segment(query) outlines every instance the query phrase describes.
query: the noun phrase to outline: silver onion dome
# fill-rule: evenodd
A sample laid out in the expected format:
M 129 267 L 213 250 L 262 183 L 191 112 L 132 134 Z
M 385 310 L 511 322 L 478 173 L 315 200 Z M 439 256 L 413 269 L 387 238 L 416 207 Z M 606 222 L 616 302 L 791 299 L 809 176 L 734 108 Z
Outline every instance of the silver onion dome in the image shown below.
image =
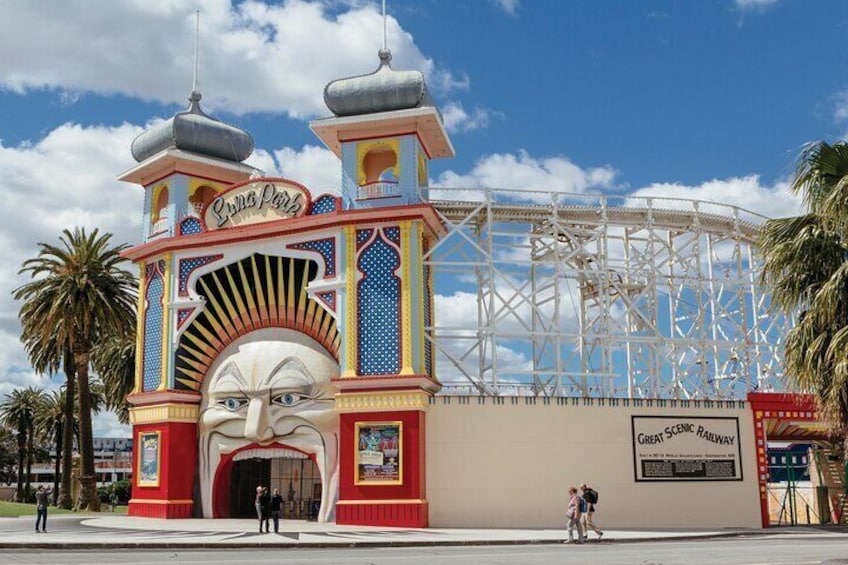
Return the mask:
M 201 110 L 199 103 L 202 94 L 194 90 L 190 96 L 188 109 L 178 113 L 170 119 L 144 132 L 135 138 L 131 146 L 131 152 L 136 161 L 140 162 L 168 148 L 174 148 L 234 162 L 241 162 L 248 158 L 254 149 L 253 137 L 245 131 L 210 117 Z
M 416 71 L 398 71 L 390 68 L 391 54 L 389 50 L 379 50 L 380 66 L 370 74 L 340 79 L 331 82 L 324 88 L 324 101 L 328 108 L 337 116 L 349 116 L 415 108 L 426 106 L 434 106 L 426 86 L 423 73 Z

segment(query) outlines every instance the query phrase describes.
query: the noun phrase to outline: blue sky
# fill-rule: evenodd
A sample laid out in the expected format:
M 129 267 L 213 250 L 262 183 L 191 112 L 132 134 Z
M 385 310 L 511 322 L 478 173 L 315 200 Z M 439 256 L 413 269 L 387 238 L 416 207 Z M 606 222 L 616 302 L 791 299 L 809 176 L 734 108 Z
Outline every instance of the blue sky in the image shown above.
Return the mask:
M 458 157 L 430 167 L 434 184 L 671 195 L 729 202 L 774 217 L 798 212 L 798 202 L 785 190 L 795 157 L 803 144 L 816 139 L 838 140 L 848 131 L 848 62 L 843 45 L 848 26 L 848 3 L 841 0 L 580 1 L 564 0 L 389 0 L 389 43 L 396 67 L 423 70 L 451 133 Z M 323 85 L 331 79 L 374 70 L 383 29 L 377 1 L 276 2 L 215 0 L 112 0 L 106 3 L 84 1 L 8 0 L 0 4 L 0 188 L 6 211 L 0 236 L 0 394 L 19 386 L 45 382 L 29 369 L 17 336 L 17 307 L 8 293 L 23 281 L 14 274 L 39 241 L 54 241 L 62 228 L 82 225 L 114 231 L 118 240 L 137 244 L 141 229 L 141 189 L 117 182 L 114 177 L 133 164 L 129 144 L 143 128 L 182 109 L 191 87 L 194 11 L 201 8 L 200 86 L 205 110 L 254 134 L 257 150 L 249 163 L 304 183 L 321 193 L 338 181 L 338 164 L 308 129 L 308 120 L 329 114 L 321 101 Z M 100 418 L 99 433 L 120 433 L 113 419 Z

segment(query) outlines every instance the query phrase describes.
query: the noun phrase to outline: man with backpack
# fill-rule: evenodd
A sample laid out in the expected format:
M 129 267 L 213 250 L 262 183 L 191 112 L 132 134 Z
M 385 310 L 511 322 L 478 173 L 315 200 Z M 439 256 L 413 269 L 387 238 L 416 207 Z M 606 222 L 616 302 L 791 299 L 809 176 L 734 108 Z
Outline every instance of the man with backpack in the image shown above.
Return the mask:
M 597 535 L 599 540 L 602 539 L 603 533 L 593 522 L 593 517 L 598 501 L 598 492 L 584 483 L 580 487 L 582 493 L 582 497 L 586 504 L 586 511 L 582 513 L 583 527 L 584 531 L 587 537 L 589 529 L 593 530 Z

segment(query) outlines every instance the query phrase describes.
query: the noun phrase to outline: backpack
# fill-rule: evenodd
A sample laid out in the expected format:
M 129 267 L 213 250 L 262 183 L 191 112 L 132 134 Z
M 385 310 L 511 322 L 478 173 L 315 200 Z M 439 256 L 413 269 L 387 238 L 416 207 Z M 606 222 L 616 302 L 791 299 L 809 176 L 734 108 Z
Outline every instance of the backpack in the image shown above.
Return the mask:
M 598 492 L 591 488 L 587 488 L 584 492 L 583 496 L 588 503 L 594 504 L 598 504 Z

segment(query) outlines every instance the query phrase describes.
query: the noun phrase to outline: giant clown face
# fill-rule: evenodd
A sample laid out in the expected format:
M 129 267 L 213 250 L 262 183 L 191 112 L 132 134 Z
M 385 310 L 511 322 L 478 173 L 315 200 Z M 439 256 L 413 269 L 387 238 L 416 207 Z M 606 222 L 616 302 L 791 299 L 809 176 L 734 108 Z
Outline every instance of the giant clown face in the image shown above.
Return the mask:
M 302 333 L 288 329 L 272 328 L 254 331 L 238 339 L 223 350 L 209 370 L 203 384 L 199 430 L 199 474 L 203 516 L 210 517 L 226 516 L 230 474 L 233 462 L 243 459 L 284 457 L 293 450 L 306 454 L 315 461 L 321 475 L 322 495 L 319 521 L 332 520 L 338 491 L 338 415 L 334 412 L 333 387 L 329 379 L 338 375 L 339 365 L 318 343 Z

